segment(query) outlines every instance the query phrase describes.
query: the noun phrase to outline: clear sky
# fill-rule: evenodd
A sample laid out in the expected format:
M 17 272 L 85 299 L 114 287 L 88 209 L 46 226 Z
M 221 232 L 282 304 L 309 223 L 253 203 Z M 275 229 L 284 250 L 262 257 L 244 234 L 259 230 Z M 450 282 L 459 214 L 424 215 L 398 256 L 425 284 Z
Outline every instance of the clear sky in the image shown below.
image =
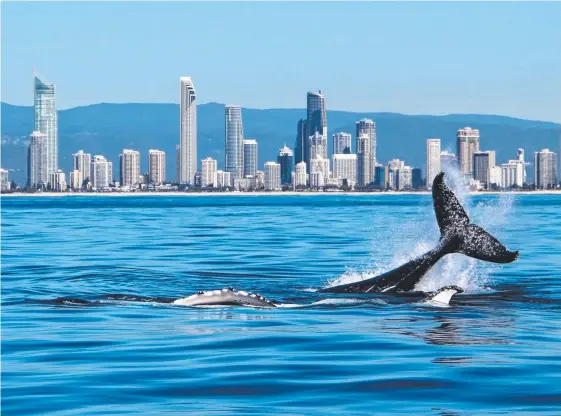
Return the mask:
M 477 113 L 500 114 L 540 120 L 561 121 L 561 3 L 265 3 L 132 3 L 8 3 L 2 2 L 2 102 L 32 106 L 32 73 L 34 66 L 44 80 L 56 84 L 59 109 L 102 102 L 179 102 L 179 76 L 192 76 L 199 102 L 232 103 L 254 108 L 305 107 L 305 92 L 316 88 L 325 91 L 327 109 L 358 111 L 385 111 L 415 114 Z

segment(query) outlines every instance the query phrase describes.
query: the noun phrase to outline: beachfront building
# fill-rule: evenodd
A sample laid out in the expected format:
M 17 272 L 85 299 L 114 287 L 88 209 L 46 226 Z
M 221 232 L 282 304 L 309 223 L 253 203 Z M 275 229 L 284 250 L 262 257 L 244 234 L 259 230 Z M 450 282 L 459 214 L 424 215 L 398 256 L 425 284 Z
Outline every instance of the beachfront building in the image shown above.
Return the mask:
M 109 187 L 112 181 L 112 177 L 113 171 L 112 166 L 112 162 L 108 161 L 104 156 L 100 155 L 95 155 L 92 160 L 91 165 L 90 174 L 90 178 L 92 187 L 98 190 Z
M 282 149 L 281 148 L 277 157 L 277 162 L 281 167 L 281 184 L 285 185 L 286 184 L 290 184 L 292 179 L 293 165 L 294 156 L 293 155 L 293 151 L 285 145 Z
M 165 152 L 160 150 L 154 149 L 149 149 L 149 162 L 148 183 L 159 185 L 165 183 L 166 179 L 166 156 Z
M 432 189 L 432 185 L 435 177 L 441 170 L 441 144 L 440 139 L 436 138 L 431 138 L 426 141 L 426 169 L 427 174 L 426 179 L 426 185 L 428 190 Z
M 120 186 L 136 187 L 140 182 L 140 154 L 138 151 L 129 149 L 124 149 L 120 155 Z
M 348 154 L 340 153 L 333 155 L 333 172 L 332 177 L 338 179 L 338 184 L 342 184 L 346 180 L 348 186 L 352 187 L 356 184 L 357 180 L 357 154 Z
M 306 163 L 302 161 L 295 165 L 294 186 L 296 187 L 306 187 L 307 185 L 307 172 Z
M 372 182 L 372 178 L 373 170 L 370 165 L 371 161 L 370 150 L 371 152 L 370 136 L 367 134 L 363 134 L 359 136 L 358 135 L 356 140 L 357 160 L 357 185 L 360 187 L 364 187 L 368 185 Z
M 321 135 L 316 131 L 313 135 L 309 137 L 309 159 L 310 161 L 318 156 L 320 156 L 327 159 L 327 141 L 326 136 Z
M 264 183 L 265 189 L 270 191 L 277 190 L 281 190 L 281 165 L 273 161 L 269 161 L 265 163 L 264 176 Z
M 404 166 L 396 171 L 396 188 L 394 189 L 401 190 L 408 190 L 412 189 L 412 168 L 409 166 Z
M 548 149 L 543 149 L 534 153 L 534 174 L 535 188 L 540 189 L 548 189 L 556 186 L 558 181 L 557 164 L 557 153 L 553 152 Z
M 364 135 L 368 136 L 369 148 L 369 160 L 368 167 L 370 171 L 368 176 L 369 180 L 367 184 L 371 182 L 374 176 L 374 169 L 377 162 L 376 156 L 377 148 L 376 125 L 374 121 L 370 119 L 364 118 L 356 122 L 356 135 L 357 141 L 359 137 Z M 357 149 L 357 154 L 359 153 Z
M 243 127 L 241 107 L 238 105 L 225 105 L 225 171 L 230 172 L 231 180 L 239 179 L 244 177 L 244 146 Z
M 55 98 L 55 85 L 45 83 L 36 76 L 34 78 L 34 130 L 43 134 L 44 140 L 44 176 L 43 181 L 48 182 L 51 176 L 58 168 L 58 122 Z
M 351 144 L 352 138 L 351 134 L 346 133 L 341 132 L 333 134 L 333 154 L 351 154 Z
M 180 77 L 180 132 L 179 155 L 179 184 L 195 185 L 195 174 L 197 170 L 197 117 L 196 94 L 194 86 L 191 77 Z
M 495 165 L 496 158 L 495 155 L 495 151 L 478 151 L 473 154 L 473 178 L 478 181 L 483 188 L 489 189 L 491 182 L 490 180 L 491 170 Z
M 33 131 L 30 136 L 30 143 L 28 148 L 27 163 L 28 171 L 27 186 L 30 188 L 39 188 L 46 187 L 48 179 L 47 174 L 47 140 L 46 135 L 38 131 Z
M 62 192 L 66 191 L 67 186 L 66 181 L 66 176 L 64 172 L 60 169 L 58 169 L 54 172 L 50 174 L 49 183 L 51 187 L 51 190 L 55 192 Z
M 459 170 L 462 174 L 473 177 L 473 157 L 474 153 L 479 152 L 479 147 L 480 137 L 478 129 L 472 129 L 470 126 L 457 130 L 457 150 Z
M 327 120 L 325 102 L 325 98 L 322 92 L 319 90 L 314 92 L 311 91 L 307 93 L 307 116 L 306 123 L 307 121 L 306 129 L 307 137 L 313 136 L 316 132 L 326 140 L 327 136 Z M 313 154 L 308 154 L 308 159 L 304 160 L 308 163 L 313 157 Z M 325 158 L 327 158 L 327 153 L 321 155 Z M 327 143 L 325 147 L 327 150 Z
M 77 153 L 73 154 L 73 170 L 77 170 L 81 172 L 82 181 L 79 188 L 81 188 L 83 181 L 90 179 L 91 153 L 86 153 L 82 150 L 79 150 Z M 78 189 L 77 187 L 72 189 Z
M 388 185 L 388 181 L 389 171 L 388 166 L 384 166 L 380 164 L 376 164 L 378 165 L 375 168 L 375 175 L 373 183 L 376 188 L 379 189 L 386 189 Z
M 255 177 L 258 167 L 258 144 L 256 140 L 252 139 L 243 140 L 243 165 L 244 163 L 243 176 L 246 177 Z
M 218 188 L 222 188 L 231 187 L 232 185 L 232 181 L 231 177 L 230 172 L 225 171 L 221 170 L 217 170 L 215 176 L 216 179 L 214 181 L 214 187 Z
M 203 188 L 212 186 L 216 187 L 217 175 L 217 160 L 210 157 L 202 160 L 201 163 L 201 185 Z
M 82 171 L 77 169 L 74 169 L 70 174 L 69 178 L 70 180 L 70 188 L 73 190 L 78 190 L 82 189 L 82 185 L 84 181 Z

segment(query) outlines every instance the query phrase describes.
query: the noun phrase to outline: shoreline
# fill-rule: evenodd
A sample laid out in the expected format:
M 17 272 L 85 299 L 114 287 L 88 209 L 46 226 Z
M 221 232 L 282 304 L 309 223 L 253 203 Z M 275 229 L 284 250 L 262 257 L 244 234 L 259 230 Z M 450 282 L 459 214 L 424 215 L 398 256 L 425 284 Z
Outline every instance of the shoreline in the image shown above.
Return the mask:
M 254 197 L 265 196 L 328 196 L 332 195 L 343 196 L 389 196 L 412 195 L 431 195 L 430 191 L 410 192 L 299 192 L 289 191 L 283 192 L 204 192 L 200 193 L 182 192 L 113 192 L 101 193 L 91 192 L 62 193 L 52 192 L 28 193 L 9 193 L 1 194 L 0 198 L 34 197 L 136 197 L 196 197 L 219 196 L 250 196 Z M 535 191 L 488 191 L 482 192 L 474 191 L 467 193 L 471 196 L 476 195 L 561 195 L 561 191 L 557 190 L 539 190 Z

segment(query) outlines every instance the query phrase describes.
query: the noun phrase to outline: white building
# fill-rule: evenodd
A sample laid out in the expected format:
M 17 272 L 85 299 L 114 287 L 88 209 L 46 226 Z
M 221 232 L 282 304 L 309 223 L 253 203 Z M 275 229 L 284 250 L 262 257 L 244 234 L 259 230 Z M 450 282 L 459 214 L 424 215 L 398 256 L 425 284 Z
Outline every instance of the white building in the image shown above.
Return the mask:
M 112 169 L 112 162 L 108 161 L 104 156 L 100 155 L 95 155 L 92 160 L 91 165 L 90 176 L 92 187 L 98 190 L 100 189 L 109 187 L 112 181 L 113 170 Z
M 307 169 L 306 164 L 303 160 L 302 162 L 296 164 L 295 169 L 294 181 L 294 185 L 295 187 L 302 186 L 307 186 Z
M 180 135 L 179 180 L 180 184 L 194 185 L 197 168 L 197 125 L 196 92 L 191 77 L 180 77 Z
M 9 178 L 8 170 L 1 168 L 0 169 L 0 188 L 3 192 L 10 189 L 10 185 Z
M 55 86 L 52 84 L 47 84 L 43 82 L 36 76 L 34 79 L 34 130 L 40 132 L 44 135 L 45 143 L 45 167 L 44 180 L 46 183 L 49 179 L 52 172 L 53 173 L 58 169 L 58 123 L 55 99 Z
M 30 142 L 28 150 L 28 178 L 27 185 L 31 188 L 36 188 L 46 186 L 48 180 L 47 173 L 47 140 L 46 135 L 38 131 L 34 131 L 30 136 Z
M 330 174 L 330 160 L 319 156 L 310 160 L 310 187 L 321 187 L 325 186 L 325 181 L 329 178 Z M 313 177 L 313 173 L 314 174 L 321 171 L 321 181 L 317 175 Z
M 202 160 L 201 163 L 201 185 L 203 188 L 212 186 L 216 186 L 217 164 L 217 160 L 210 157 Z
M 351 153 L 351 144 L 352 138 L 351 134 L 346 133 L 341 132 L 333 134 L 333 153 L 336 154 Z
M 243 178 L 244 174 L 244 140 L 242 116 L 241 107 L 238 105 L 225 105 L 225 171 L 230 172 L 231 178 L 236 179 Z
M 491 185 L 496 185 L 497 187 L 501 187 L 502 179 L 502 170 L 500 166 L 494 166 L 490 168 L 489 183 Z
M 82 171 L 77 169 L 74 169 L 70 174 L 70 185 L 71 189 L 76 190 L 80 190 L 84 181 Z
M 557 164 L 557 153 L 553 152 L 548 149 L 543 149 L 534 153 L 534 177 L 535 187 L 538 189 L 545 189 L 555 187 L 558 181 Z
M 317 131 L 311 136 L 309 136 L 309 153 L 310 161 L 318 156 L 320 156 L 327 159 L 328 150 L 327 147 L 327 141 L 326 136 L 322 135 Z
M 427 189 L 431 189 L 435 177 L 441 170 L 440 159 L 441 161 L 441 144 L 440 139 L 436 138 L 431 138 L 426 141 L 426 169 L 427 174 L 426 179 Z
M 314 171 L 316 172 L 311 172 L 309 176 L 310 180 L 310 188 L 314 189 L 319 188 L 323 188 L 325 185 L 325 179 L 324 175 L 322 171 Z
M 412 188 L 412 168 L 409 166 L 404 166 L 396 171 L 396 189 L 401 190 L 408 190 Z
M 508 162 L 510 163 L 504 163 L 500 165 L 501 173 L 501 179 L 500 184 L 501 188 L 506 189 L 510 188 L 516 185 L 516 182 L 518 174 L 518 165 L 515 163 Z
M 371 159 L 371 154 L 370 156 L 371 149 L 370 136 L 367 134 L 363 134 L 359 136 L 358 135 L 356 140 L 357 158 L 357 185 L 361 187 L 367 186 L 372 182 L 374 169 L 370 167 Z
M 255 178 L 256 179 L 256 183 L 258 188 L 263 188 L 265 183 L 265 175 L 263 171 L 257 171 Z
M 489 188 L 490 182 L 490 178 L 491 170 L 496 164 L 496 160 L 495 151 L 478 151 L 473 153 L 473 178 L 479 181 L 482 187 Z
M 358 138 L 363 135 L 367 135 L 369 139 L 369 164 L 368 164 L 370 171 L 369 177 L 370 179 L 368 183 L 372 182 L 374 175 L 374 168 L 377 162 L 377 146 L 376 125 L 373 120 L 364 118 L 356 122 L 356 137 Z M 357 154 L 359 153 L 357 148 Z
M 243 165 L 244 163 L 243 176 L 246 177 L 255 177 L 258 167 L 258 144 L 256 140 L 252 139 L 243 140 Z
M 217 170 L 215 175 L 214 186 L 214 187 L 219 188 L 231 187 L 232 185 L 232 181 L 230 173 L 222 170 Z
M 338 179 L 340 184 L 342 184 L 343 180 L 347 180 L 348 186 L 352 187 L 356 184 L 357 180 L 357 154 L 333 154 L 333 177 Z
M 281 165 L 273 161 L 269 161 L 265 163 L 264 176 L 264 184 L 266 190 L 281 190 Z
M 77 153 L 73 154 L 73 170 L 80 170 L 82 177 L 82 182 L 79 187 L 80 189 L 84 180 L 89 180 L 90 176 L 91 156 L 90 152 L 85 154 L 83 150 L 79 150 Z M 75 189 L 77 188 L 72 188 Z
M 66 183 L 66 176 L 65 174 L 62 170 L 58 169 L 55 172 L 51 173 L 49 181 L 49 183 L 51 186 L 52 191 L 57 192 L 62 192 L 66 191 L 67 184 Z
M 479 152 L 480 135 L 478 129 L 473 129 L 470 127 L 466 127 L 457 131 L 457 144 L 458 168 L 462 174 L 473 176 L 473 156 L 475 152 Z
M 140 183 L 140 154 L 138 151 L 129 149 L 124 149 L 120 155 L 120 185 L 125 186 L 134 187 Z
M 166 156 L 165 152 L 160 150 L 154 149 L 149 149 L 149 183 L 155 184 L 157 185 L 165 183 L 166 179 Z

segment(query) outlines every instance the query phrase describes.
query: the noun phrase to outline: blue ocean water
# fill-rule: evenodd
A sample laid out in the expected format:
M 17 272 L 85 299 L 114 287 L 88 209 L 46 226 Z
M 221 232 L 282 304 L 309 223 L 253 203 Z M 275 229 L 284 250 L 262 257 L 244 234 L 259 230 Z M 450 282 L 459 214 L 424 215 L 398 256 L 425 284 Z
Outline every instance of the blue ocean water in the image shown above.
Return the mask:
M 440 263 L 416 288 L 429 291 L 454 282 L 467 291 L 453 298 L 449 309 L 418 305 L 421 295 L 340 295 L 317 293 L 317 289 L 338 282 L 346 282 L 377 274 L 433 246 L 439 238 L 429 195 L 315 196 L 246 196 L 114 197 L 99 196 L 2 198 L 2 414 L 199 414 L 203 415 L 250 414 L 433 414 L 438 415 L 561 414 L 561 196 L 536 195 L 463 197 L 473 222 L 483 225 L 511 250 L 521 250 L 520 258 L 514 264 L 496 265 L 452 255 Z M 189 308 L 173 305 L 172 301 L 197 291 L 227 287 L 254 291 L 289 306 L 267 310 L 241 307 Z

